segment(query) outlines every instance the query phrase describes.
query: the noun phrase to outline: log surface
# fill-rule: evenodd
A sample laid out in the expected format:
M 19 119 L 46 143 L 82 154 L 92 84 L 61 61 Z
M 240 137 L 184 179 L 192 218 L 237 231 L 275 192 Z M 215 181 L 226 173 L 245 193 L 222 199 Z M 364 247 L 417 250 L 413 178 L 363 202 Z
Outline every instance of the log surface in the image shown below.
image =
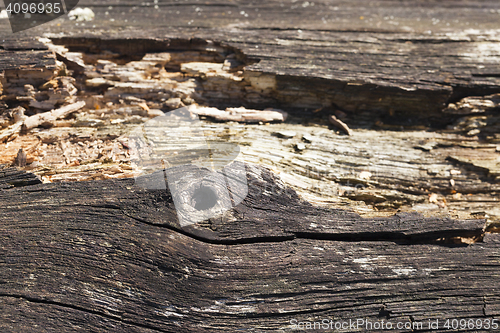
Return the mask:
M 0 325 L 4 331 L 77 331 L 81 329 L 98 332 L 215 332 L 243 330 L 266 331 L 290 331 L 293 321 L 356 320 L 403 322 L 426 322 L 437 319 L 444 325 L 446 319 L 476 319 L 498 318 L 500 302 L 497 285 L 500 252 L 496 235 L 487 234 L 484 243 L 456 244 L 458 240 L 483 238 L 484 220 L 461 221 L 422 217 L 417 214 L 401 214 L 387 219 L 364 219 L 351 212 L 316 208 L 301 200 L 292 189 L 284 187 L 269 171 L 256 166 L 247 166 L 248 181 L 260 180 L 241 204 L 223 216 L 183 228 L 178 225 L 170 191 L 166 190 L 147 190 L 135 184 L 133 179 L 33 185 L 1 190 L 0 195 L 1 245 L 0 294 L 2 305 Z M 280 194 L 265 192 L 271 185 L 280 187 Z M 363 326 L 354 331 L 366 331 Z
M 140 90 L 147 102 L 166 92 L 161 87 L 138 83 L 118 66 L 141 60 L 167 62 L 159 56 L 169 52 L 169 69 L 197 79 L 193 89 L 172 97 L 204 92 L 200 99 L 212 106 L 260 108 L 279 107 L 300 118 L 342 110 L 353 133 L 348 140 L 323 128 L 309 127 L 306 151 L 298 153 L 297 142 L 273 135 L 277 132 L 305 129 L 301 122 L 263 128 L 236 128 L 243 133 L 233 141 L 245 147 L 243 154 L 283 172 L 294 171 L 289 183 L 310 185 L 316 170 L 329 180 L 325 184 L 359 182 L 368 186 L 367 192 L 354 192 L 351 198 L 374 204 L 375 209 L 417 203 L 446 204 L 432 197 L 433 192 L 470 195 L 473 199 L 456 197 L 456 206 L 482 217 L 498 215 L 498 107 L 478 119 L 461 120 L 462 114 L 449 114 L 451 102 L 461 107 L 463 97 L 492 95 L 500 91 L 499 3 L 494 1 L 339 1 L 158 1 L 157 7 L 152 3 L 82 0 L 78 6 L 90 6 L 97 15 L 93 22 L 73 22 L 64 17 L 34 29 L 11 35 L 6 20 L 0 20 L 0 91 L 9 108 L 27 103 L 26 95 L 50 81 L 61 70 L 60 61 L 76 77 L 78 90 L 96 94 Z M 219 217 L 181 229 L 169 190 L 146 190 L 136 185 L 133 179 L 44 184 L 32 174 L 4 166 L 0 170 L 0 330 L 7 332 L 180 332 L 291 332 L 294 322 L 365 320 L 422 323 L 422 331 L 454 331 L 443 327 L 447 319 L 500 320 L 498 235 L 484 231 L 499 231 L 484 219 L 456 219 L 390 211 L 390 217 L 362 217 L 351 210 L 314 206 L 270 172 L 256 166 L 247 165 L 250 193 L 239 206 Z M 69 165 L 79 143 L 114 140 L 126 130 L 122 128 L 98 127 L 78 118 L 70 135 L 64 126 L 21 137 L 1 147 L 15 157 L 19 145 L 30 146 L 29 155 L 40 144 L 46 148 L 61 138 L 74 141 L 61 143 L 59 159 Z M 454 134 L 415 132 L 408 138 L 398 128 L 415 124 L 442 127 L 450 125 L 462 126 L 470 139 Z M 230 71 L 222 73 L 218 68 L 200 69 L 199 62 L 229 65 Z M 50 38 L 52 45 L 68 47 L 68 54 L 54 52 L 40 37 Z M 371 181 L 357 177 L 372 164 L 377 173 Z M 427 320 L 439 320 L 439 329 L 429 329 Z M 352 168 L 354 177 L 343 175 L 342 168 Z M 347 331 L 368 331 L 364 325 Z M 383 128 L 392 134 L 371 130 Z M 324 196 L 324 187 L 314 191 Z

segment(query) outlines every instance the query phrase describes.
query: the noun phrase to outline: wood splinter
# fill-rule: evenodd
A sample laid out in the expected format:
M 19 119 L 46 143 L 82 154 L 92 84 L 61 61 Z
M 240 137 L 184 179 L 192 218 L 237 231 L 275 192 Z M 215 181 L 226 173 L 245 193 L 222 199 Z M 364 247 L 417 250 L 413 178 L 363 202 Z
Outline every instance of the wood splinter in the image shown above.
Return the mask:
M 9 141 L 12 140 L 18 135 L 22 128 L 24 121 L 25 120 L 19 120 L 19 121 L 0 132 L 0 143 L 5 141 Z
M 282 110 L 269 108 L 270 109 L 260 110 L 247 109 L 243 107 L 235 108 L 228 108 L 224 111 L 213 107 L 201 107 L 193 104 L 188 107 L 189 111 L 199 116 L 205 116 L 210 117 L 218 121 L 233 121 L 246 123 L 273 122 L 285 122 L 288 116 L 288 113 Z
M 329 118 L 330 123 L 334 125 L 336 127 L 342 130 L 348 135 L 352 135 L 353 133 L 351 129 L 343 122 L 335 117 L 334 115 L 330 115 Z
M 19 167 L 25 167 L 26 165 L 27 155 L 23 150 L 21 147 L 18 152 L 15 160 L 15 164 Z
M 24 126 L 25 130 L 30 130 L 39 126 L 48 125 L 52 126 L 54 122 L 58 119 L 64 118 L 70 114 L 79 110 L 83 108 L 86 104 L 83 100 L 75 103 L 61 107 L 62 108 L 57 109 L 47 112 L 36 114 L 27 118 L 24 122 Z

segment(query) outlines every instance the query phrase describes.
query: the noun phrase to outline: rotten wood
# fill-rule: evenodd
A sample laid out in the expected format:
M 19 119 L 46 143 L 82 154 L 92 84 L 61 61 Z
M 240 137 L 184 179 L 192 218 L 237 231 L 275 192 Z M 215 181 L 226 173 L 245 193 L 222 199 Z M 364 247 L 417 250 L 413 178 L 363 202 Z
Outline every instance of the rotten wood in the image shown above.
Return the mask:
M 99 24 L 108 32 L 116 26 L 99 16 L 104 9 L 96 6 L 96 28 L 92 34 L 82 34 L 74 23 L 66 22 L 61 26 L 44 25 L 45 39 L 24 38 L 14 39 L 8 36 L 2 40 L 1 61 L 3 98 L 10 103 L 26 100 L 32 102 L 32 95 L 54 86 L 54 75 L 67 75 L 65 67 L 80 76 L 77 86 L 88 104 L 96 109 L 81 119 L 62 122 L 57 126 L 78 126 L 78 130 L 65 130 L 76 134 L 84 148 L 72 147 L 75 142 L 64 142 L 65 148 L 52 146 L 50 135 L 60 135 L 63 130 L 37 134 L 45 140 L 41 147 L 50 157 L 38 158 L 50 168 L 63 166 L 70 168 L 99 160 L 127 162 L 126 151 L 111 154 L 103 149 L 114 149 L 111 139 L 127 132 L 112 125 L 142 122 L 154 115 L 138 105 L 145 102 L 150 110 L 170 110 L 199 101 L 209 105 L 274 105 L 288 108 L 303 118 L 311 117 L 310 108 L 321 106 L 341 107 L 348 115 L 343 121 L 351 128 L 387 130 L 381 137 L 390 136 L 392 140 L 382 141 L 394 148 L 406 140 L 391 131 L 405 129 L 426 130 L 426 124 L 449 125 L 453 131 L 465 133 L 476 142 L 471 143 L 467 137 L 417 133 L 410 143 L 418 149 L 424 149 L 429 154 L 417 155 L 406 145 L 387 161 L 382 150 L 366 156 L 355 145 L 363 144 L 358 141 L 347 147 L 330 138 L 319 150 L 329 152 L 350 152 L 348 158 L 336 158 L 319 153 L 329 166 L 334 161 L 354 174 L 323 178 L 324 170 L 310 175 L 317 154 L 308 154 L 308 145 L 301 142 L 291 142 L 295 155 L 291 155 L 287 142 L 277 148 L 259 141 L 272 155 L 255 145 L 246 155 L 280 171 L 290 184 L 303 189 L 308 198 L 315 194 L 314 201 L 338 202 L 338 196 L 328 196 L 319 201 L 316 194 L 324 195 L 324 188 L 341 183 L 372 186 L 363 193 L 339 190 L 339 196 L 366 203 L 359 211 L 407 208 L 411 206 L 458 209 L 471 215 L 482 214 L 498 219 L 497 197 L 498 168 L 497 157 L 499 119 L 494 108 L 482 115 L 455 119 L 443 110 L 463 97 L 476 100 L 499 88 L 495 52 L 498 41 L 489 31 L 498 21 L 493 18 L 499 6 L 468 1 L 464 3 L 470 25 L 473 21 L 482 29 L 462 31 L 462 25 L 451 18 L 458 13 L 447 4 L 407 3 L 402 7 L 389 1 L 379 1 L 376 7 L 360 7 L 358 2 L 333 4 L 320 1 L 314 5 L 295 6 L 272 1 L 256 16 L 239 16 L 230 9 L 236 6 L 245 10 L 249 4 L 245 2 L 229 5 L 197 7 L 206 14 L 191 19 L 202 25 L 191 29 L 182 20 L 193 15 L 191 4 L 176 4 L 181 16 L 171 17 L 168 37 L 144 38 L 161 32 L 138 19 L 141 33 L 128 31 L 102 35 Z M 43 166 L 45 180 L 74 180 L 84 180 L 86 172 L 105 169 L 112 166 L 86 167 L 62 173 Z M 282 22 L 287 28 L 277 29 L 272 21 L 260 18 L 278 5 L 283 17 L 302 17 L 295 23 L 308 29 L 291 28 L 286 20 Z M 26 138 L 20 138 L 1 148 L 9 154 L 1 157 L 3 162 L 11 162 Z M 362 18 L 341 23 L 328 17 L 327 13 L 341 11 L 349 18 L 360 9 L 366 11 Z M 410 16 L 416 10 L 433 14 L 432 31 L 427 30 L 427 18 Z M 363 172 L 382 175 L 381 181 L 371 181 L 357 177 Z M 319 8 L 325 16 L 320 25 L 308 15 Z M 207 31 L 205 23 L 214 21 L 221 9 L 226 17 Z M 173 15 L 168 4 L 160 2 L 157 14 Z M 250 140 L 255 140 L 262 131 L 247 127 Z M 107 136 L 94 136 L 96 127 L 106 127 Z M 379 18 L 378 10 L 394 14 L 395 19 Z M 383 161 L 370 170 L 365 158 Z M 90 145 L 100 140 L 106 142 L 97 152 Z M 244 28 L 232 29 L 236 19 L 245 21 Z M 119 4 L 111 10 L 128 17 Z M 149 8 L 139 6 L 138 10 L 147 17 Z M 400 29 L 396 23 L 404 21 L 410 29 Z M 235 140 L 249 146 L 244 136 Z M 104 90 L 104 95 L 95 95 L 95 88 Z M 285 125 L 279 131 L 296 130 Z M 437 194 L 439 201 L 425 199 Z M 313 180 L 321 178 L 318 189 Z M 133 105 L 132 99 L 143 98 Z M 491 52 L 484 52 L 485 44 Z M 27 34 L 40 32 L 32 29 Z M 364 146 L 366 152 L 373 148 Z
M 463 99 L 456 103 L 450 103 L 447 108 L 442 111 L 446 113 L 465 115 L 477 113 L 483 113 L 494 110 L 500 108 L 500 94 L 493 94 L 493 95 L 469 97 Z
M 128 149 L 121 139 L 137 125 L 170 110 L 197 102 L 201 105 L 240 104 L 263 104 L 298 105 L 296 97 L 314 87 L 305 77 L 291 94 L 284 85 L 276 85 L 280 78 L 271 72 L 258 73 L 248 70 L 256 60 L 248 58 L 244 50 L 219 41 L 175 38 L 159 39 L 122 39 L 118 33 L 113 37 L 52 38 L 33 41 L 5 42 L 5 56 L 12 56 L 8 51 L 26 48 L 33 42 L 35 51 L 30 55 L 20 52 L 20 65 L 16 69 L 12 62 L 5 64 L 5 92 L 18 91 L 31 104 L 32 87 L 36 95 L 57 86 L 73 82 L 79 88 L 79 99 L 84 99 L 90 109 L 76 114 L 75 118 L 55 123 L 55 129 L 34 131 L 11 141 L 0 146 L 4 153 L 0 158 L 3 163 L 12 163 L 18 150 L 29 144 L 28 160 L 36 163 L 29 166 L 46 181 L 79 180 L 114 177 L 131 177 L 137 173 L 129 163 Z M 345 141 L 323 131 L 326 115 L 305 109 L 287 108 L 292 116 L 288 123 L 261 128 L 257 126 L 241 128 L 232 124 L 217 127 L 206 124 L 210 131 L 218 132 L 214 140 L 231 140 L 242 147 L 243 160 L 267 165 L 280 174 L 285 181 L 311 202 L 331 205 L 350 206 L 360 214 L 385 215 L 401 210 L 468 218 L 480 215 L 494 221 L 499 219 L 497 191 L 499 168 L 497 161 L 499 120 L 494 108 L 480 115 L 456 119 L 444 112 L 438 117 L 449 124 L 451 135 L 444 131 L 427 132 L 429 128 L 414 118 L 400 119 L 390 108 L 385 115 L 379 113 L 374 100 L 367 111 L 344 111 L 341 120 L 358 134 Z M 33 68 L 48 74 L 40 85 L 27 86 Z M 308 108 L 317 104 L 328 105 L 331 101 L 319 95 L 307 97 Z M 76 83 L 65 76 L 54 79 L 54 75 L 67 75 L 63 66 L 55 60 L 61 61 L 76 74 Z M 296 137 L 278 138 L 273 133 L 296 132 Z M 436 44 L 444 43 L 450 37 L 442 36 Z M 472 87 L 466 94 L 476 94 L 479 90 Z M 40 141 L 40 147 L 32 149 L 33 141 Z M 317 74 L 314 67 L 307 73 L 312 77 Z M 365 85 L 365 93 L 372 94 L 372 88 Z M 30 68 L 22 65 L 29 60 L 34 64 Z M 308 126 L 296 126 L 306 118 Z M 401 134 L 402 128 L 413 132 Z M 328 106 L 323 110 L 338 110 Z M 31 107 L 28 112 L 39 112 Z M 349 88 L 358 85 L 351 82 Z M 373 176 L 363 178 L 368 173 Z
M 125 5 L 117 4 L 108 9 L 91 0 L 87 0 L 79 5 L 91 7 L 96 14 L 93 31 L 84 34 L 74 21 L 66 21 L 59 26 L 54 22 L 26 32 L 29 37 L 44 33 L 75 50 L 110 51 L 112 56 L 120 58 L 119 54 L 139 55 L 152 50 L 163 51 L 162 43 L 169 44 L 178 49 L 184 47 L 182 39 L 193 41 L 186 42 L 191 49 L 205 46 L 217 51 L 225 44 L 237 51 L 238 60 L 252 64 L 245 68 L 247 81 L 267 79 L 266 87 L 273 91 L 273 98 L 247 98 L 247 102 L 267 107 L 280 107 L 291 105 L 314 109 L 332 103 L 346 111 L 358 113 L 375 110 L 398 117 L 411 114 L 424 118 L 440 118 L 442 109 L 450 102 L 454 102 L 463 97 L 497 93 L 500 82 L 496 63 L 498 38 L 491 32 L 498 28 L 498 4 L 493 2 L 460 1 L 460 7 L 447 3 L 380 0 L 368 6 L 362 1 L 315 1 L 304 6 L 292 2 L 270 1 L 263 4 L 252 4 L 246 1 L 195 6 L 190 3 L 180 3 L 173 6 L 167 2 L 159 1 L 157 9 L 138 5 L 131 14 Z M 14 49 L 41 48 L 37 41 L 17 41 L 6 35 L 3 53 Z M 231 98 L 219 95 L 219 101 L 229 102 Z M 136 21 L 132 27 L 124 28 L 130 21 Z M 280 19 L 276 20 L 273 13 L 280 13 Z M 155 36 L 150 43 L 146 37 Z M 164 30 L 169 29 L 166 39 Z

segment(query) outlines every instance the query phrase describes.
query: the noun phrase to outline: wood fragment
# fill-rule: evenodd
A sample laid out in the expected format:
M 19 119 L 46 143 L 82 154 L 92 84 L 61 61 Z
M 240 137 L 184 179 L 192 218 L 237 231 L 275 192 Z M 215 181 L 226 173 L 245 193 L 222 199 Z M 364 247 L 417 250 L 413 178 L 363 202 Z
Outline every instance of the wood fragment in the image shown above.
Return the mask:
M 25 152 L 24 152 L 22 148 L 20 148 L 16 157 L 15 163 L 17 166 L 22 167 L 26 166 L 26 162 L 27 156 Z
M 274 133 L 276 135 L 279 137 L 288 139 L 293 138 L 296 134 L 296 132 L 292 131 L 281 130 Z
M 16 135 L 20 132 L 23 125 L 24 120 L 21 120 L 10 126 L 4 130 L 0 132 L 0 142 L 3 142 L 9 140 L 12 136 Z
M 295 146 L 296 149 L 300 151 L 304 150 L 306 149 L 306 145 L 303 143 L 297 143 Z
M 52 125 L 55 120 L 63 118 L 74 112 L 75 112 L 81 109 L 85 106 L 85 101 L 80 101 L 48 112 L 37 114 L 27 118 L 24 122 L 24 129 L 29 130 L 35 128 L 42 125 Z
M 247 123 L 270 122 L 283 122 L 288 118 L 288 114 L 282 110 L 276 109 L 257 110 L 242 108 L 244 107 L 236 108 L 228 108 L 224 111 L 210 107 L 201 107 L 194 105 L 188 107 L 189 111 L 200 116 L 207 116 L 219 121 L 234 121 Z
M 16 123 L 25 119 L 26 118 L 24 114 L 26 110 L 26 109 L 20 106 L 11 110 L 11 116 L 15 123 Z
M 500 105 L 500 94 L 492 94 L 494 95 L 482 96 L 472 96 L 466 97 L 456 103 L 450 103 L 447 108 L 443 109 L 443 113 L 452 114 L 463 115 L 480 113 L 484 113 L 499 107 Z
M 189 111 L 200 116 L 210 117 L 219 121 L 235 121 L 245 123 L 253 123 L 264 122 L 268 123 L 273 122 L 281 122 L 285 121 L 289 114 L 284 111 L 276 109 L 257 110 L 247 109 L 242 107 L 238 108 L 228 108 L 224 111 L 215 108 L 205 107 L 201 107 L 194 105 L 189 106 Z
M 330 115 L 329 118 L 330 123 L 334 125 L 336 127 L 342 130 L 348 135 L 352 135 L 353 133 L 351 129 L 343 122 L 335 117 L 334 115 Z

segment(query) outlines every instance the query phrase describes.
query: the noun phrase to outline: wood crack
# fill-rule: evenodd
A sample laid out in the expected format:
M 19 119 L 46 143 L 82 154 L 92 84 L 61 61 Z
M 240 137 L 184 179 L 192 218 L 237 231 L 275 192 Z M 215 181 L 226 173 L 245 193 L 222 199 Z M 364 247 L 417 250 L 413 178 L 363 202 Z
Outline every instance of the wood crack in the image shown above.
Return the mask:
M 446 230 L 408 235 L 398 232 L 382 232 L 376 233 L 372 232 L 360 233 L 341 233 L 335 234 L 296 232 L 288 236 L 263 237 L 228 239 L 212 239 L 199 236 L 194 233 L 165 224 L 152 223 L 128 214 L 122 211 L 123 214 L 139 222 L 147 224 L 156 227 L 165 228 L 179 233 L 183 235 L 205 243 L 217 245 L 237 245 L 267 243 L 271 243 L 288 242 L 295 239 L 310 240 L 319 240 L 349 242 L 359 242 L 363 241 L 382 242 L 390 241 L 400 245 L 423 244 L 430 244 L 455 247 L 460 246 L 468 246 L 469 243 L 462 243 L 459 239 L 471 239 L 471 242 L 481 242 L 485 232 L 481 229 L 476 231 L 468 230 Z M 244 222 L 252 223 L 251 219 Z M 117 209 L 117 207 L 112 208 Z

